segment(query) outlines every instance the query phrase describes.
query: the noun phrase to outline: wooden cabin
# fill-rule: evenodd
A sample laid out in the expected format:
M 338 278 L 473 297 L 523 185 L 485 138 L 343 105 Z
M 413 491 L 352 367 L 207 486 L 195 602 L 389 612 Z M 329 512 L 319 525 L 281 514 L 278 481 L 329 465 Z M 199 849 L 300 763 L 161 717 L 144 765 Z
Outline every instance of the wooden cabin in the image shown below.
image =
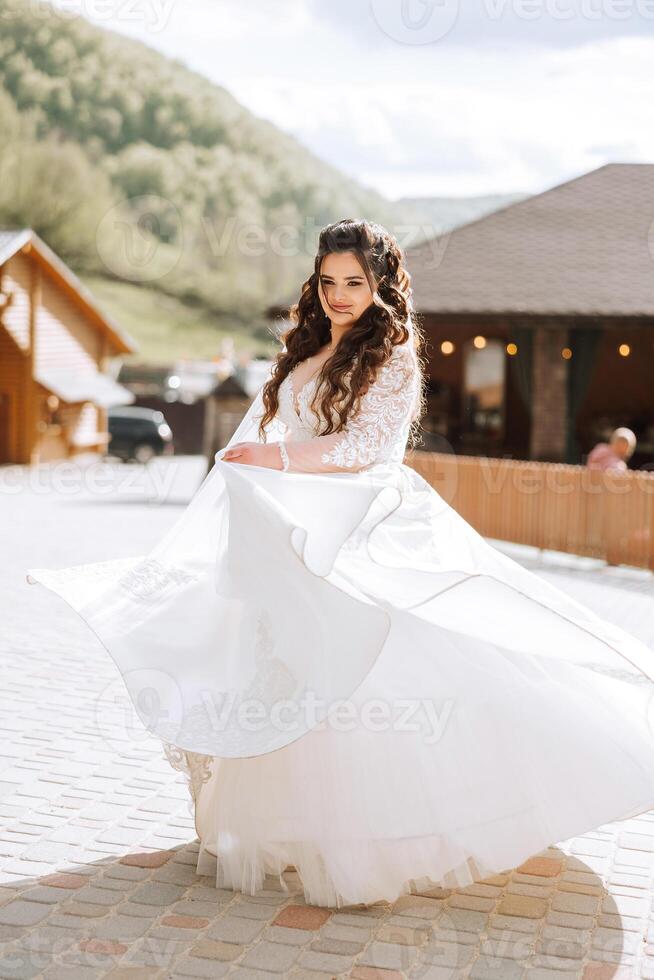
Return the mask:
M 108 442 L 107 408 L 134 402 L 133 394 L 114 380 L 119 358 L 138 349 L 134 341 L 102 312 L 86 287 L 33 230 L 29 229 L 0 230 L 0 463 L 30 464 L 71 457 L 81 452 L 103 452 Z

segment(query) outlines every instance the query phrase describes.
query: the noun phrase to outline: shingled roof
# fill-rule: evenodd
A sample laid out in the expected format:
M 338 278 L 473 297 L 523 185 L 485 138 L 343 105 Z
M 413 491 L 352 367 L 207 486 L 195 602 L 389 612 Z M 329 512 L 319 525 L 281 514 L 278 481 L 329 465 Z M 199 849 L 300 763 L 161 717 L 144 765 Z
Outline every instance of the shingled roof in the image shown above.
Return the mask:
M 654 164 L 610 164 L 478 219 L 406 251 L 407 266 L 412 278 L 414 306 L 421 313 L 524 314 L 528 315 L 654 317 Z
M 92 294 L 83 283 L 35 231 L 29 228 L 0 228 L 0 267 L 21 250 L 30 249 L 36 258 L 52 278 L 67 290 L 73 302 L 109 336 L 117 353 L 132 353 L 138 350 L 138 346 L 132 337 L 100 308 Z

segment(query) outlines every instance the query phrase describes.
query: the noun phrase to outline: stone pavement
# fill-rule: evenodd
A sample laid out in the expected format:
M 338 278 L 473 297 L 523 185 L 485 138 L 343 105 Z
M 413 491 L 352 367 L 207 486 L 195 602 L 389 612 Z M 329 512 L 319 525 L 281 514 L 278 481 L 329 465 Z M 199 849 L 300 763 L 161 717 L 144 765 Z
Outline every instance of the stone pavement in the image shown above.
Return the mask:
M 25 567 L 56 566 L 145 553 L 177 516 L 204 474 L 202 459 L 186 456 L 152 467 L 79 468 L 63 481 L 61 468 L 0 467 L 0 505 L 2 624 L 0 720 L 0 978 L 158 978 L 227 977 L 245 980 L 285 977 L 308 980 L 349 977 L 359 980 L 519 980 L 617 980 L 654 978 L 654 811 L 553 845 L 513 870 L 460 890 L 437 889 L 386 903 L 335 910 L 306 906 L 296 872 L 286 871 L 287 895 L 272 878 L 255 897 L 220 889 L 195 873 L 197 843 L 185 780 L 164 759 L 159 741 L 125 721 L 122 683 L 113 662 L 90 631 L 58 597 L 23 580 Z M 499 544 L 513 556 L 654 646 L 653 583 L 651 575 Z M 104 490 L 92 481 L 98 474 L 110 477 Z

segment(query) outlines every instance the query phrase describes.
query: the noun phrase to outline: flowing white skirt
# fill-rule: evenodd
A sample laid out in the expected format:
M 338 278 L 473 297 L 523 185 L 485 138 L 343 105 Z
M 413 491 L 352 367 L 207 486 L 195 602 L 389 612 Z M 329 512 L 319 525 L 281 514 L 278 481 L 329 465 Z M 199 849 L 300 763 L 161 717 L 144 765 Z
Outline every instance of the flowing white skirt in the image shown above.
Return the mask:
M 394 463 L 351 474 L 291 474 L 218 460 L 178 521 L 147 556 L 59 569 L 28 569 L 28 579 L 54 590 L 82 616 L 114 658 L 142 723 L 162 740 L 170 763 L 187 774 L 199 843 L 198 873 L 215 875 L 216 885 L 255 893 L 266 877 L 295 864 L 310 904 L 336 906 L 396 899 L 422 881 L 456 888 L 513 867 L 551 844 L 654 807 L 654 652 L 491 546 L 410 467 Z

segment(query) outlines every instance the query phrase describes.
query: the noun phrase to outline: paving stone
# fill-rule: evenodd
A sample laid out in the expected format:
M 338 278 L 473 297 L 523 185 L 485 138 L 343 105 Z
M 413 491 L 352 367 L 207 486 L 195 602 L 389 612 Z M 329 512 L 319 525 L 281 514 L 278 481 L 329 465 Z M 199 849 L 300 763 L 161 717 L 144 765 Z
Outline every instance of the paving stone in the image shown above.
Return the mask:
M 101 888 L 91 885 L 75 892 L 75 901 L 82 903 L 87 903 L 93 905 L 113 906 L 118 904 L 124 900 L 124 894 L 111 889 Z
M 559 891 L 553 897 L 551 903 L 551 907 L 553 911 L 581 914 L 591 916 L 597 915 L 599 907 L 599 900 L 596 896 L 584 895 L 576 893 L 561 892 Z
M 354 956 L 364 948 L 365 944 L 334 939 L 325 938 L 321 936 L 310 943 L 309 949 L 314 952 L 321 952 L 347 956 Z
M 320 952 L 316 952 L 309 950 L 300 951 L 298 962 L 301 966 L 318 971 L 323 971 L 332 974 L 338 974 L 350 969 L 354 962 L 354 957 Z
M 632 967 L 618 967 L 598 962 L 592 961 L 586 964 L 584 971 L 583 980 L 632 980 L 635 975 Z
M 556 859 L 536 856 L 531 858 L 524 862 L 516 869 L 520 874 L 529 875 L 534 875 L 546 878 L 555 877 L 562 873 L 564 866 L 564 861 Z
M 420 949 L 417 962 L 432 965 L 438 965 L 451 970 L 461 969 L 471 962 L 477 953 L 476 944 L 465 946 L 455 941 L 444 941 L 440 939 L 433 939 L 426 946 Z
M 429 938 L 431 930 L 423 928 L 384 923 L 375 934 L 375 940 L 410 946 L 418 946 L 423 944 Z
M 576 943 L 568 940 L 557 938 L 545 938 L 537 942 L 535 948 L 538 953 L 548 956 L 579 960 L 583 959 L 587 951 L 587 944 L 583 943 Z
M 484 913 L 477 912 L 470 910 L 447 907 L 443 909 L 441 918 L 438 921 L 438 926 L 463 932 L 467 931 L 477 934 L 483 930 L 489 917 Z
M 129 897 L 130 902 L 148 905 L 167 906 L 179 901 L 184 895 L 185 889 L 176 885 L 154 882 L 148 882 L 138 886 L 135 890 Z
M 353 943 L 360 946 L 364 946 L 367 942 L 370 934 L 369 932 L 363 931 L 354 926 L 348 925 L 342 925 L 336 922 L 333 919 L 325 925 L 320 932 L 320 938 L 338 940 Z
M 525 960 L 533 950 L 533 945 L 525 935 L 517 933 L 520 938 L 515 939 L 503 936 L 501 938 L 493 937 L 481 940 L 480 945 L 480 949 L 481 953 L 490 957 L 501 958 L 509 958 L 515 960 Z
M 67 898 L 67 895 L 63 895 L 61 889 L 52 887 L 37 885 L 35 887 L 23 890 L 20 894 L 21 899 L 25 901 L 32 901 L 52 905 L 59 903 Z
M 187 915 L 193 917 L 200 917 L 207 918 L 212 920 L 218 916 L 222 911 L 219 905 L 214 903 L 197 901 L 189 901 L 185 899 L 169 908 L 170 914 L 183 915 Z
M 547 901 L 540 899 L 524 896 L 506 894 L 499 902 L 496 910 L 498 914 L 506 916 L 514 916 L 524 918 L 539 919 L 545 916 L 548 906 Z M 570 908 L 563 911 L 574 911 Z
M 119 862 L 120 864 L 142 868 L 158 868 L 167 863 L 173 855 L 173 852 L 167 851 L 154 851 L 152 852 L 134 853 L 123 856 Z
M 149 934 L 141 939 L 137 939 L 131 943 L 129 951 L 121 961 L 123 965 L 142 966 L 167 970 L 172 968 L 176 960 L 187 952 L 196 940 L 195 936 L 186 936 L 184 940 L 164 939 Z
M 383 970 L 372 967 L 364 966 L 355 966 L 350 975 L 353 980 L 403 980 L 403 975 L 397 971 L 393 970 Z M 426 976 L 425 972 L 422 971 L 416 975 L 421 977 Z
M 384 942 L 374 940 L 357 959 L 357 965 L 364 965 L 384 969 L 391 969 L 406 971 L 416 959 L 417 953 L 417 947 Z
M 235 897 L 234 891 L 230 890 L 217 888 L 212 885 L 195 885 L 186 892 L 185 901 L 215 904 L 217 906 L 233 901 Z
M 40 922 L 50 914 L 51 910 L 47 905 L 43 905 L 36 902 L 25 901 L 21 899 L 14 899 L 12 902 L 0 908 L 0 924 L 12 926 L 31 926 Z
M 281 977 L 279 973 L 264 972 L 260 970 L 238 965 L 235 965 L 228 975 L 230 980 L 265 980 L 272 980 Z M 320 980 L 326 980 L 324 973 L 318 974 Z M 295 972 L 287 976 L 295 976 Z
M 83 939 L 78 943 L 77 948 L 83 952 L 95 953 L 108 956 L 115 956 L 122 955 L 128 951 L 128 946 L 115 940 L 105 940 L 92 937 L 94 938 Z
M 522 980 L 523 974 L 523 965 L 510 959 L 492 957 L 481 954 L 473 963 L 469 973 L 470 980 Z
M 178 977 L 192 977 L 207 978 L 210 980 L 221 978 L 233 974 L 229 973 L 230 969 L 230 965 L 213 960 L 203 959 L 195 957 L 191 958 L 184 957 L 179 959 L 175 962 L 174 967 L 164 976 L 169 980 L 174 980 Z M 257 980 L 264 980 L 263 976 L 260 974 Z
M 546 969 L 539 967 L 531 968 L 527 967 L 523 980 L 583 980 L 583 976 L 579 971 L 574 971 L 550 969 Z
M 147 905 L 138 903 L 127 899 L 118 907 L 118 911 L 122 914 L 136 917 L 147 918 L 154 920 L 164 913 L 167 910 L 158 905 Z
M 85 918 L 99 918 L 111 914 L 112 910 L 111 906 L 93 905 L 87 905 L 76 902 L 69 901 L 59 907 L 62 914 Z
M 92 923 L 92 932 L 95 937 L 103 939 L 125 940 L 125 941 L 143 936 L 151 926 L 151 920 L 140 917 L 129 915 L 117 914 Z
M 572 913 L 550 910 L 546 917 L 546 922 L 551 925 L 582 929 L 588 929 L 593 927 L 595 919 L 593 915 L 583 915 Z
M 291 927 L 275 926 L 269 926 L 263 934 L 263 938 L 269 941 L 290 945 L 298 946 L 307 945 L 311 940 L 313 936 L 313 932 L 303 929 L 296 929 Z
M 160 923 L 162 925 L 177 929 L 181 929 L 198 930 L 206 928 L 209 924 L 210 920 L 206 918 L 195 916 L 191 916 L 175 914 L 170 914 L 161 918 Z
M 398 914 L 394 914 L 382 920 L 384 927 L 390 927 L 394 926 L 416 930 L 423 930 L 430 931 L 434 925 L 433 921 L 426 919 L 421 919 L 414 916 L 410 916 Z
M 288 975 L 291 980 L 326 980 L 324 971 L 313 970 L 301 967 L 296 967 L 292 969 Z M 261 977 L 255 977 L 254 980 L 261 980 Z M 239 980 L 243 980 L 243 978 L 239 978 Z
M 239 958 L 247 947 L 236 944 L 223 942 L 217 940 L 203 939 L 194 944 L 189 951 L 189 955 L 202 958 L 223 961 L 232 961 Z
M 547 900 L 554 892 L 557 887 L 563 889 L 563 884 L 559 882 L 554 884 L 550 879 L 546 884 L 536 884 L 516 882 L 510 882 L 506 889 L 505 894 L 512 894 L 519 895 Z M 570 890 L 580 890 L 577 888 Z
M 413 916 L 422 919 L 434 919 L 440 914 L 443 907 L 443 902 L 438 900 L 419 896 L 407 895 L 399 898 L 392 906 L 392 913 L 395 915 L 402 915 Z
M 461 892 L 453 894 L 448 901 L 447 908 L 458 908 L 483 912 L 488 912 L 495 908 L 496 903 L 496 899 L 492 898 L 484 898 L 471 895 L 467 895 Z
M 67 889 L 80 889 L 88 884 L 88 879 L 85 875 L 73 874 L 59 873 L 44 876 L 40 881 L 40 885 L 46 885 L 52 887 Z
M 253 920 L 231 915 L 224 915 L 213 923 L 207 933 L 208 938 L 240 944 L 249 944 L 258 936 L 262 928 L 262 923 L 257 920 Z
M 446 943 L 451 945 L 456 944 L 458 948 L 462 949 L 466 947 L 477 947 L 479 943 L 479 935 L 475 933 L 444 929 L 440 928 L 435 928 L 432 932 L 431 937 L 428 941 L 427 946 L 422 949 L 427 949 L 434 943 Z
M 5 980 L 27 980 L 42 975 L 44 970 L 48 969 L 53 962 L 52 957 L 47 953 L 16 951 L 9 950 L 0 954 L 0 976 Z
M 593 932 L 591 938 L 591 945 L 594 951 L 599 949 L 616 953 L 624 952 L 634 954 L 641 944 L 641 939 L 640 935 L 626 932 L 620 932 L 610 929 L 596 928 Z
M 70 980 L 72 972 L 74 976 L 74 980 L 99 980 L 106 975 L 106 967 L 85 967 L 80 965 L 76 965 L 73 972 L 69 965 L 56 965 L 48 968 L 44 973 L 45 980 Z
M 272 906 L 263 904 L 248 904 L 241 902 L 234 902 L 230 908 L 230 914 L 236 916 L 264 921 L 270 920 L 276 913 L 276 908 Z
M 331 913 L 329 909 L 313 906 L 291 905 L 286 905 L 277 915 L 272 923 L 273 925 L 286 926 L 309 930 L 315 930 L 320 929 L 322 925 L 330 919 Z
M 195 865 L 189 866 L 184 865 L 171 861 L 163 866 L 152 875 L 151 881 L 181 886 L 185 888 L 192 887 L 197 880 L 197 874 L 195 869 Z
M 109 980 L 157 980 L 160 976 L 160 970 L 156 968 L 119 965 L 107 972 L 104 976 Z
M 330 922 L 336 925 L 352 926 L 365 931 L 369 934 L 377 927 L 377 923 L 366 920 L 360 916 L 347 913 L 336 912 L 332 914 Z
M 287 946 L 277 943 L 262 940 L 250 948 L 245 954 L 240 964 L 246 967 L 278 973 L 288 971 L 299 955 L 298 947 Z

